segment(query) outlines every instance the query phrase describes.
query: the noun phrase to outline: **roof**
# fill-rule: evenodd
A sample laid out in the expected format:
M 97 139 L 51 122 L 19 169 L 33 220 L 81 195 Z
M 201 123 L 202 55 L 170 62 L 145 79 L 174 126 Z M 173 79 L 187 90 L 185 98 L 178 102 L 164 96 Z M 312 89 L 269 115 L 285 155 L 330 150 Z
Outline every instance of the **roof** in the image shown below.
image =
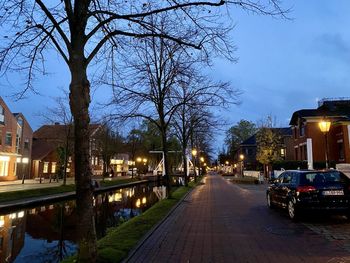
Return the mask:
M 289 127 L 284 127 L 280 128 L 271 128 L 274 132 L 278 133 L 283 136 L 292 136 L 292 129 Z M 254 134 L 240 144 L 242 146 L 256 146 L 256 134 Z
M 58 144 L 53 142 L 48 142 L 45 140 L 35 140 L 34 138 L 32 148 L 32 160 L 40 160 L 44 159 L 44 158 L 58 147 Z
M 69 137 L 72 137 L 73 132 L 73 128 L 69 129 L 69 125 L 65 125 L 55 124 L 53 125 L 44 125 L 42 126 L 37 130 L 33 133 L 33 138 L 38 139 L 65 141 L 65 138 L 67 138 L 67 134 L 69 131 Z M 102 125 L 98 124 L 90 124 L 89 128 L 90 130 L 90 134 L 92 134 Z
M 292 136 L 292 129 L 289 127 L 284 127 L 280 128 L 272 128 L 272 130 L 278 133 L 283 136 Z
M 340 100 L 342 101 L 324 101 L 321 106 L 316 109 L 305 109 L 299 110 L 293 113 L 292 117 L 289 124 L 292 125 L 297 125 L 298 123 L 298 119 L 303 119 L 312 117 L 327 118 L 333 119 L 336 121 L 350 121 L 350 100 L 346 101 Z
M 251 136 L 240 144 L 242 146 L 250 146 L 248 145 L 255 146 L 256 144 L 256 134 L 255 134 Z

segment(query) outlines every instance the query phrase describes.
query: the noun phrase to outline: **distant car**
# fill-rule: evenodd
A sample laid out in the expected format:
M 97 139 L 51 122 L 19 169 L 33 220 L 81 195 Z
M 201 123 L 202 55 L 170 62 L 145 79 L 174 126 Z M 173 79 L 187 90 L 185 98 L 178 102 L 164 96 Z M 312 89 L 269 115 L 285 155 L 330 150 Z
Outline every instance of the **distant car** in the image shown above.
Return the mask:
M 350 220 L 350 179 L 344 174 L 336 170 L 319 171 L 307 170 L 293 170 L 283 172 L 268 188 L 266 194 L 267 202 L 267 206 L 271 208 L 278 206 L 287 209 L 289 217 L 292 219 L 297 219 L 302 213 L 311 213 L 314 211 L 324 211 L 333 214 L 341 214 L 346 215 Z

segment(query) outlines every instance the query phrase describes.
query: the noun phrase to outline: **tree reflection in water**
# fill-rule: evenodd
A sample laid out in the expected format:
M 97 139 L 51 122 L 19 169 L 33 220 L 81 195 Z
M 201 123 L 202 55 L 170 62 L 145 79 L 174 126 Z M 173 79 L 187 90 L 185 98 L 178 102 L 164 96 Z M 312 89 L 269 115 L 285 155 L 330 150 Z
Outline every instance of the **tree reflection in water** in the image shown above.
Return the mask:
M 77 218 L 75 208 L 75 202 L 71 200 L 64 202 L 40 206 L 22 211 L 12 211 L 4 215 L 0 215 L 0 263 L 7 262 L 59 262 L 65 258 L 75 253 L 77 248 L 76 243 L 76 232 Z M 108 228 L 117 226 L 135 216 L 139 215 L 159 200 L 163 198 L 164 189 L 153 185 L 142 185 L 133 187 L 109 192 L 94 196 L 96 228 L 99 238 L 107 234 Z

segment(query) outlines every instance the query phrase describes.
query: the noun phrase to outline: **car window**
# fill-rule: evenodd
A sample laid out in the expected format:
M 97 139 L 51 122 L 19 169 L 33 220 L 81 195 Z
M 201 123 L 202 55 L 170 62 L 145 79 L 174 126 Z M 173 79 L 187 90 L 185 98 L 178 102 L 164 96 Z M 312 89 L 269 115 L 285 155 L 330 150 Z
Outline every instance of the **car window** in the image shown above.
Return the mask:
M 287 184 L 291 183 L 292 175 L 291 173 L 284 173 L 283 182 L 281 182 Z
M 284 174 L 286 173 L 281 173 L 283 174 L 280 174 L 276 180 L 277 183 L 282 183 L 283 182 Z
M 292 173 L 291 182 L 293 184 L 297 184 L 297 182 L 298 174 L 296 173 Z
M 342 175 L 342 174 L 337 171 L 328 172 L 316 173 L 318 172 L 313 173 L 309 173 L 303 174 L 301 178 L 302 184 L 311 185 L 318 185 L 328 183 L 332 183 L 343 182 L 346 180 L 345 179 Z

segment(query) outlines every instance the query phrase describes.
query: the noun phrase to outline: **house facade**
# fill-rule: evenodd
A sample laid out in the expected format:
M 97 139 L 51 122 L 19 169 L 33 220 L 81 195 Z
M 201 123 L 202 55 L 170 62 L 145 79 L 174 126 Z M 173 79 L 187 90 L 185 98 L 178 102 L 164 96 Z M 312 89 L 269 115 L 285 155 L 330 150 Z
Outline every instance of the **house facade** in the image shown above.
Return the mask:
M 56 178 L 59 172 L 63 174 L 65 159 L 67 157 L 66 173 L 67 177 L 74 177 L 74 147 L 73 129 L 72 125 L 63 125 L 56 123 L 53 125 L 44 125 L 34 132 L 33 136 L 32 163 L 32 178 Z M 90 130 L 90 154 L 92 171 L 94 175 L 98 175 L 102 174 L 103 167 L 103 163 L 100 152 L 97 146 L 95 137 L 103 126 L 99 124 L 90 124 L 89 128 Z
M 246 140 L 241 143 L 237 152 L 236 151 L 235 159 L 238 164 L 240 161 L 240 155 L 242 154 L 244 158 L 243 161 L 243 166 L 247 169 L 251 169 L 255 170 L 259 162 L 256 160 L 257 150 L 257 146 L 256 133 Z M 286 128 L 271 128 L 273 132 L 279 134 L 281 140 L 278 151 L 280 156 L 282 160 L 294 160 L 294 156 L 292 136 L 292 129 L 288 127 Z
M 319 106 L 315 109 L 305 109 L 299 110 L 293 113 L 290 123 L 293 131 L 293 140 L 295 159 L 301 161 L 307 161 L 309 169 L 313 169 L 316 162 L 326 162 L 326 141 L 328 145 L 327 152 L 328 160 L 332 163 L 350 163 L 350 100 L 344 99 L 326 99 L 319 102 Z M 319 125 L 320 122 L 325 120 L 331 123 L 329 131 L 326 133 L 321 132 Z
M 0 181 L 10 181 L 18 179 L 29 178 L 30 172 L 31 151 L 32 143 L 32 138 L 33 132 L 29 124 L 22 113 L 12 113 L 1 97 L 0 98 Z

